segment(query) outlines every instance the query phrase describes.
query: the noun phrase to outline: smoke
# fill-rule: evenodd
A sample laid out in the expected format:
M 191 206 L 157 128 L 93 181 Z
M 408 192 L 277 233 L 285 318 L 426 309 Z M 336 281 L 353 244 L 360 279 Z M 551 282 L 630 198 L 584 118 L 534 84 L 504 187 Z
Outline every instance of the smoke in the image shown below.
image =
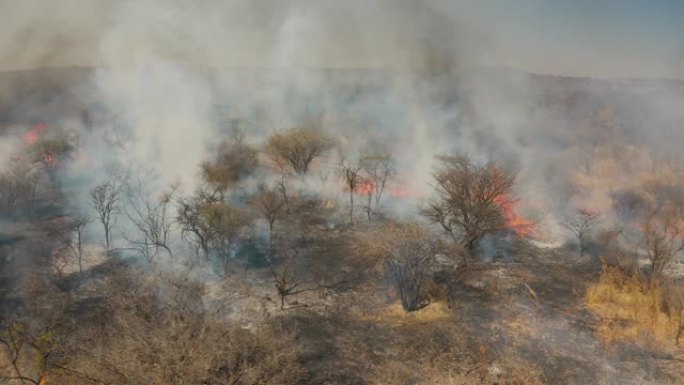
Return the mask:
M 70 176 L 99 183 L 106 178 L 106 168 L 114 162 L 154 175 L 158 191 L 179 180 L 187 192 L 198 184 L 198 166 L 233 121 L 239 121 L 249 142 L 259 145 L 269 133 L 313 119 L 321 119 L 326 130 L 336 137 L 349 157 L 376 147 L 394 153 L 399 173 L 394 186 L 422 199 L 430 195 L 433 154 L 465 152 L 482 161 L 494 160 L 518 172 L 520 206 L 543 219 L 552 239 L 560 238 L 558 217 L 570 208 L 608 199 L 609 190 L 574 191 L 576 175 L 586 158 L 619 135 L 627 143 L 646 143 L 653 154 L 665 148 L 678 157 L 669 137 L 678 137 L 676 106 L 682 95 L 679 88 L 654 94 L 629 84 L 595 81 L 566 83 L 561 78 L 539 77 L 519 71 L 491 67 L 494 58 L 513 48 L 500 46 L 508 40 L 497 34 L 498 21 L 475 1 L 332 1 L 204 0 L 191 3 L 179 1 L 68 1 L 47 5 L 40 1 L 2 2 L 6 11 L 0 35 L 1 68 L 13 69 L 83 65 L 97 68 L 76 90 L 55 95 L 52 107 L 41 98 L 23 100 L 20 107 L 12 108 L 9 120 L 19 124 L 23 118 L 49 120 L 49 124 L 80 130 L 81 152 Z M 612 133 L 592 120 L 598 114 L 594 105 L 611 99 L 617 112 Z M 328 172 L 311 185 L 334 198 L 342 194 L 337 179 Z M 76 99 L 91 116 L 86 123 L 82 116 L 65 114 L 64 99 Z M 398 213 L 414 212 L 418 200 L 394 199 L 391 206 Z M 650 114 L 629 114 L 636 105 Z M 83 201 L 85 191 L 74 195 Z M 329 158 L 326 169 L 336 163 Z
M 197 183 L 196 167 L 206 154 L 205 147 L 219 135 L 226 121 L 237 118 L 246 122 L 249 137 L 256 143 L 269 133 L 313 118 L 324 117 L 329 130 L 353 148 L 391 141 L 407 181 L 425 195 L 432 154 L 453 150 L 458 142 L 452 126 L 456 112 L 432 105 L 446 93 L 455 93 L 437 85 L 452 78 L 460 66 L 475 64 L 483 47 L 473 43 L 480 35 L 443 13 L 437 4 L 418 4 L 409 1 L 337 2 L 230 2 L 204 1 L 190 6 L 181 2 L 135 1 L 108 5 L 108 15 L 97 32 L 98 69 L 94 81 L 97 97 L 116 118 L 115 131 L 126 138 L 125 157 L 154 168 L 166 184 L 180 178 L 189 190 Z M 354 86 L 360 89 L 356 95 L 348 90 Z M 379 85 L 376 92 L 367 92 L 375 84 Z
M 113 3 L 99 0 L 93 1 L 67 0 L 57 3 L 38 0 L 19 1 L 11 0 L 1 0 L 0 5 L 2 12 L 2 22 L 0 28 L 0 67 L 4 70 L 18 70 L 32 68 L 76 66 L 92 66 L 100 63 L 96 54 L 102 29 L 106 28 Z
M 543 49 L 533 45 L 523 52 L 505 45 L 495 18 L 486 15 L 476 0 L 409 0 L 199 0 L 191 2 L 176 0 L 62 0 L 58 2 L 0 0 L 0 68 L 7 70 L 34 69 L 25 81 L 20 72 L 0 75 L 0 173 L 7 171 L 11 157 L 21 149 L 21 131 L 9 127 L 29 128 L 40 122 L 78 134 L 78 151 L 70 162 L 66 195 L 74 209 L 91 214 L 89 189 L 110 179 L 115 164 L 143 181 L 150 199 L 154 199 L 171 184 L 181 182 L 181 193 L 192 193 L 199 183 L 199 165 L 235 123 L 245 130 L 246 141 L 259 147 L 270 133 L 316 119 L 339 144 L 341 153 L 350 158 L 369 152 L 391 152 L 397 163 L 397 178 L 387 186 L 384 206 L 395 215 L 416 215 L 417 207 L 431 195 L 434 154 L 467 153 L 480 162 L 493 161 L 517 173 L 516 195 L 522 215 L 539 221 L 540 245 L 559 246 L 566 237 L 560 224 L 563 215 L 579 206 L 610 213 L 612 192 L 636 186 L 636 176 L 657 160 L 681 160 L 684 83 L 672 81 L 610 81 L 535 75 L 501 66 L 508 61 L 497 61 L 504 51 L 519 56 Z M 331 151 L 308 179 L 294 182 L 298 188 L 316 192 L 323 198 L 346 204 L 347 196 L 336 173 L 337 151 Z M 507 252 L 509 240 L 492 236 L 481 245 L 488 256 Z M 275 175 L 258 174 L 240 187 L 251 190 Z M 117 233 L 135 232 L 122 213 L 116 228 Z M 43 68 L 81 66 L 88 68 L 48 71 Z M 100 231 L 99 223 L 93 218 L 88 232 Z M 612 146 L 623 150 L 617 156 L 608 150 Z M 562 338 L 567 324 L 556 329 Z M 126 240 L 114 239 L 117 248 Z
M 463 1 L 446 3 L 439 1 L 422 2 L 377 0 L 336 2 L 330 0 L 314 2 L 299 0 L 274 1 L 268 0 L 203 0 L 190 4 L 180 1 L 93 1 L 69 0 L 50 5 L 38 0 L 16 2 L 8 0 L 1 3 L 3 11 L 3 33 L 0 41 L 3 69 L 13 69 L 73 65 L 101 66 L 136 62 L 140 55 L 151 53 L 158 57 L 203 66 L 223 67 L 247 66 L 265 67 L 290 64 L 312 67 L 381 68 L 420 65 L 426 61 L 425 49 L 437 49 L 447 52 L 473 41 L 460 36 L 473 32 L 461 26 L 466 22 L 454 23 L 454 18 L 469 20 L 478 11 L 473 2 Z
M 9 165 L 13 157 L 17 152 L 19 147 L 19 140 L 13 137 L 5 138 L 0 138 L 0 173 L 8 172 Z

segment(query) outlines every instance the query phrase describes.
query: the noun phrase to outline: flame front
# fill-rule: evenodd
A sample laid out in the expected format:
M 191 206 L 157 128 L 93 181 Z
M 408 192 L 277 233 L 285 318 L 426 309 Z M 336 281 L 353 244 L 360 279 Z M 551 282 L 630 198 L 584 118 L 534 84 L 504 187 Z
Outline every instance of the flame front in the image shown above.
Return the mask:
M 522 238 L 531 238 L 537 235 L 537 230 L 534 222 L 524 217 L 519 214 L 519 201 L 510 198 L 506 195 L 495 198 L 495 202 L 500 208 L 503 214 L 507 227 L 515 231 L 518 236 Z

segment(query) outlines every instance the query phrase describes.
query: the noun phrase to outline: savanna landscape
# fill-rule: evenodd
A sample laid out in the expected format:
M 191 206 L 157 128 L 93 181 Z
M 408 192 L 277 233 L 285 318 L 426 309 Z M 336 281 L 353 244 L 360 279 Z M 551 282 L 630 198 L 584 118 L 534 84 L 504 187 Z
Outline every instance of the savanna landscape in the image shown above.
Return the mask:
M 682 384 L 684 373 L 684 139 L 684 80 L 675 76 L 626 76 L 539 70 L 480 61 L 493 46 L 484 22 L 470 18 L 470 7 L 439 2 L 321 2 L 200 2 L 197 6 L 152 0 L 105 6 L 69 0 L 59 9 L 7 3 L 7 32 L 0 49 L 0 191 L 0 384 L 93 384 L 258 385 L 318 384 L 403 385 Z M 95 61 L 78 56 L 92 51 Z

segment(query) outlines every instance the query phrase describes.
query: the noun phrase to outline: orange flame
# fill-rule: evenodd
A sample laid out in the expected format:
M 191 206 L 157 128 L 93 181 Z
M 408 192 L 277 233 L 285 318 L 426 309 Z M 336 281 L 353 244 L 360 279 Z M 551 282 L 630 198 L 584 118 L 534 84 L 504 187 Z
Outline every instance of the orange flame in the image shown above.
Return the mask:
M 506 195 L 502 195 L 493 201 L 499 206 L 502 211 L 507 227 L 515 231 L 518 236 L 522 238 L 528 238 L 533 237 L 538 233 L 534 222 L 522 216 L 518 213 L 519 207 L 519 203 L 517 200 L 511 199 Z
M 39 123 L 26 132 L 23 137 L 23 140 L 26 145 L 31 145 L 36 143 L 45 132 L 48 128 L 47 124 L 43 123 Z
M 499 206 L 503 214 L 507 227 L 515 231 L 518 236 L 522 238 L 527 238 L 535 236 L 537 233 L 535 223 L 519 214 L 519 201 L 508 194 L 499 194 L 494 199 L 494 203 Z M 504 178 L 504 174 L 499 168 L 492 164 L 493 165 L 489 165 L 489 171 L 493 174 L 494 181 L 493 185 L 498 185 L 500 178 Z
M 376 191 L 376 187 L 374 181 L 373 181 L 369 179 L 362 179 L 358 184 L 356 188 L 357 195 L 358 194 L 363 195 L 370 195 Z
M 416 199 L 425 198 L 425 195 L 421 193 L 402 186 L 398 186 L 388 186 L 386 190 L 385 190 L 388 195 L 394 198 L 401 199 Z M 366 196 L 374 194 L 378 191 L 377 187 L 374 181 L 367 179 L 363 179 L 359 181 L 354 189 L 355 194 Z M 342 191 L 349 192 L 349 186 L 344 186 Z

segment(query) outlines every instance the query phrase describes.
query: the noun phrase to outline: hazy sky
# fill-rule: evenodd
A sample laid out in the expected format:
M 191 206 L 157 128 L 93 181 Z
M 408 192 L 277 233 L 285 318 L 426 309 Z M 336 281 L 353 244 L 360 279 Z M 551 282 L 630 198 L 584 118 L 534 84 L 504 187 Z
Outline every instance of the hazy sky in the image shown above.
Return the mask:
M 111 64 L 112 60 L 133 60 L 141 54 L 227 66 L 236 65 L 270 66 L 287 56 L 286 64 L 334 67 L 393 67 L 424 54 L 425 45 L 458 57 L 473 57 L 476 64 L 507 66 L 530 71 L 610 77 L 684 77 L 684 0 L 309 0 L 198 0 L 194 2 L 171 0 L 0 0 L 0 69 L 11 69 L 50 66 Z
M 495 22 L 498 60 L 513 66 L 553 72 L 568 73 L 576 72 L 604 76 L 684 76 L 684 1 L 676 0 L 482 0 L 483 14 Z

